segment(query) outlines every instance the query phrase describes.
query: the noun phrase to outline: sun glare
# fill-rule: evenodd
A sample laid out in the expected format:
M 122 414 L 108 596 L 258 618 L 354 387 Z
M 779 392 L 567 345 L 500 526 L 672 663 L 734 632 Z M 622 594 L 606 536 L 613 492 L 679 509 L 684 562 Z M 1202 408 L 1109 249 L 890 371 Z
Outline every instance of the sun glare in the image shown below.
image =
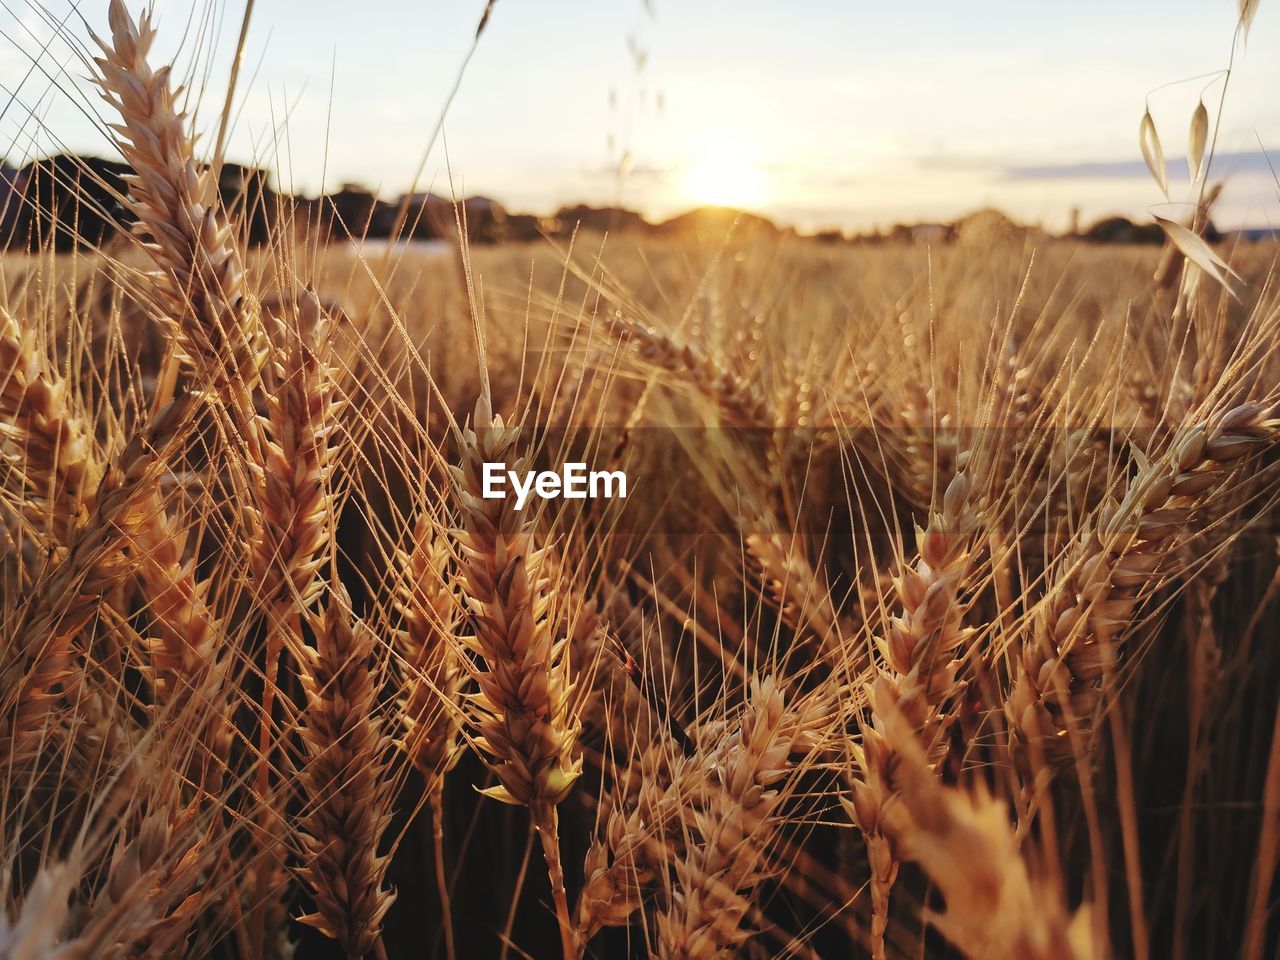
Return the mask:
M 767 177 L 764 171 L 748 157 L 740 147 L 722 144 L 703 153 L 686 172 L 683 182 L 684 192 L 688 200 L 697 204 L 736 207 L 748 207 L 760 204 L 765 198 L 767 190 Z

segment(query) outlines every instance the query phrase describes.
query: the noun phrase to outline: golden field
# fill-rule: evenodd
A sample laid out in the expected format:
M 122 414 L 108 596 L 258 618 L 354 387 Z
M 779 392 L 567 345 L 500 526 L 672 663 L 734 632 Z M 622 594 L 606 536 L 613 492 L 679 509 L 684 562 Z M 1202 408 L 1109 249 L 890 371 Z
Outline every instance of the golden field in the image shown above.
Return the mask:
M 1235 292 L 1163 249 L 971 236 L 949 245 L 831 245 L 734 226 L 661 240 L 579 233 L 570 242 L 381 252 L 315 244 L 286 218 L 264 248 L 249 250 L 197 154 L 166 73 L 147 61 L 151 27 L 116 3 L 95 78 L 121 122 L 116 143 L 137 174 L 122 199 L 139 222 L 135 235 L 75 254 L 0 258 L 0 569 L 1 958 L 936 957 L 984 960 L 1275 956 L 1280 822 L 1279 528 L 1280 312 L 1273 243 L 1223 245 Z M 485 463 L 549 471 L 571 461 L 627 475 L 625 500 L 485 497 Z

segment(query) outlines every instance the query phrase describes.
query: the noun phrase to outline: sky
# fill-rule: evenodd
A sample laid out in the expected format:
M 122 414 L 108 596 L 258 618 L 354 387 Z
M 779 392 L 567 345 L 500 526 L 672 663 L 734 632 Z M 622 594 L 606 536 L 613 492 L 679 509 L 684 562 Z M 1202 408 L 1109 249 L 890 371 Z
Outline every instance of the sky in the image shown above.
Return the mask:
M 1280 4 L 1263 0 L 1246 44 L 1238 46 L 1224 106 L 1222 72 L 1231 60 L 1237 0 L 918 0 L 912 3 L 821 0 L 497 0 L 417 185 L 445 195 L 490 195 L 514 211 L 548 213 L 565 203 L 622 204 L 657 219 L 707 202 L 741 206 L 803 229 L 861 230 L 901 222 L 948 220 L 985 205 L 997 205 L 1023 221 L 1060 229 L 1078 206 L 1084 223 L 1108 214 L 1184 216 L 1194 195 L 1185 158 L 1191 114 L 1202 97 L 1219 132 L 1212 174 L 1228 178 L 1216 216 L 1221 226 L 1280 226 L 1280 192 L 1267 159 L 1280 145 Z M 255 0 L 228 156 L 273 168 L 279 188 L 310 195 L 356 181 L 392 198 L 409 188 L 472 42 L 486 0 Z M 75 50 L 90 28 L 105 31 L 106 0 L 6 0 L 0 7 L 0 147 L 11 163 L 63 149 L 110 156 Z M 211 141 L 243 10 L 241 3 L 156 0 L 161 56 L 174 57 L 205 91 L 195 122 Z M 1137 128 L 1148 103 L 1168 158 L 1170 198 L 1166 200 L 1142 163 Z

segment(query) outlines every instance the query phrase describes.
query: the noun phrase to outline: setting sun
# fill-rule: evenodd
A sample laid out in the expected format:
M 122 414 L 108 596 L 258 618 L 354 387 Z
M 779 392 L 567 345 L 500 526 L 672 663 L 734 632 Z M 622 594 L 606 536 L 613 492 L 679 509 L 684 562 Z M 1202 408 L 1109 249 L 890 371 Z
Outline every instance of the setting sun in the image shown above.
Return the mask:
M 764 199 L 767 191 L 767 176 L 760 166 L 752 162 L 738 145 L 721 144 L 701 155 L 688 170 L 683 179 L 683 191 L 692 203 L 734 207 L 758 206 Z

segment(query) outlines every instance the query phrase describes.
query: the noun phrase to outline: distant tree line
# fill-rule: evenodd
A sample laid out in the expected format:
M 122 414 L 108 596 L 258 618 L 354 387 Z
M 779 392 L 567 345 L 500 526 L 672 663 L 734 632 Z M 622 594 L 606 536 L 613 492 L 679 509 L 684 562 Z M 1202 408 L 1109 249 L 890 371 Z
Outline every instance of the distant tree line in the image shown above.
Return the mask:
M 359 239 L 447 240 L 465 231 L 469 243 L 525 242 L 546 236 L 565 239 L 576 230 L 644 233 L 656 235 L 725 231 L 731 225 L 739 237 L 747 233 L 789 234 L 764 217 L 705 207 L 656 224 L 634 211 L 616 207 L 567 206 L 550 216 L 513 213 L 491 198 L 476 196 L 456 201 L 426 192 L 387 201 L 361 185 L 346 183 L 337 191 L 312 198 L 276 193 L 266 170 L 229 163 L 220 171 L 219 188 L 223 204 L 236 213 L 250 247 L 265 243 L 274 230 L 291 229 L 328 243 Z M 131 226 L 133 219 L 121 201 L 129 168 L 121 162 L 62 154 L 30 162 L 19 168 L 0 163 L 0 245 L 7 249 L 68 251 L 76 247 L 100 246 Z M 951 223 L 898 224 L 887 230 L 852 235 L 830 230 L 814 235 L 819 242 L 869 244 L 994 242 L 1045 233 L 1015 223 L 1000 211 L 988 208 Z M 1113 215 L 1069 236 L 1088 242 L 1106 244 L 1160 244 L 1165 240 L 1160 226 Z M 1205 236 L 1216 242 L 1223 235 L 1210 223 Z M 1254 239 L 1257 230 L 1240 234 Z
M 0 244 L 7 248 L 32 251 L 49 247 L 63 253 L 78 247 L 100 246 L 131 227 L 135 219 L 122 202 L 126 189 L 125 178 L 132 170 L 124 163 L 98 158 L 61 154 L 33 161 L 18 169 L 0 164 Z M 235 212 L 250 244 L 265 243 L 272 223 L 272 193 L 264 170 L 228 163 L 221 170 L 219 188 L 224 205 Z

